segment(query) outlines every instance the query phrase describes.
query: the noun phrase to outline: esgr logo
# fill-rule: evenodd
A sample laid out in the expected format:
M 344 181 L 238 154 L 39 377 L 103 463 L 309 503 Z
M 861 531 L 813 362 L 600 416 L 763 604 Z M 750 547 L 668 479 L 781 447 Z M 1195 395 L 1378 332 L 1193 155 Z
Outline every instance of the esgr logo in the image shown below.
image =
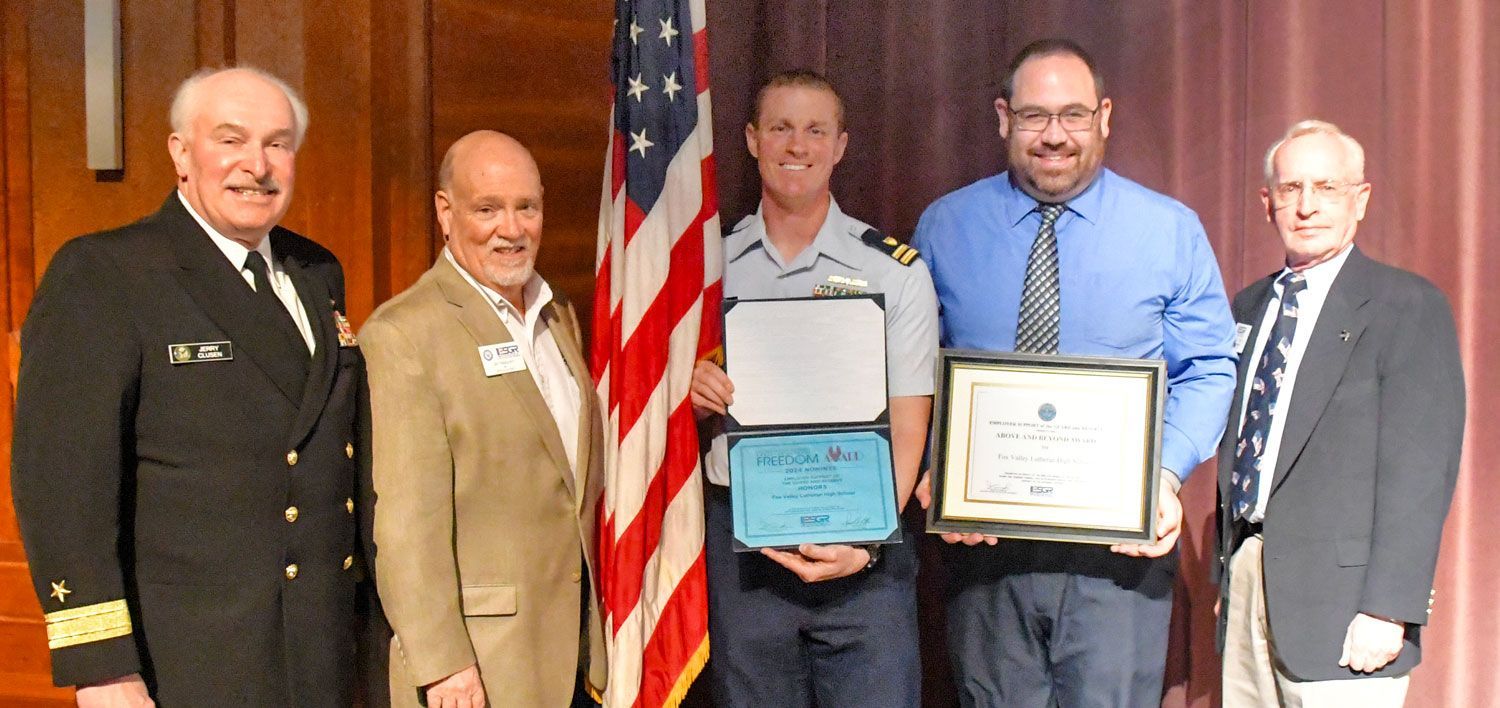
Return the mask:
M 1031 485 L 1030 492 L 1032 496 L 1053 496 L 1055 490 L 1053 486 L 1037 485 Z
M 831 519 L 830 515 L 826 514 L 818 514 L 816 515 L 803 515 L 800 520 L 803 527 L 815 527 L 828 525 Z

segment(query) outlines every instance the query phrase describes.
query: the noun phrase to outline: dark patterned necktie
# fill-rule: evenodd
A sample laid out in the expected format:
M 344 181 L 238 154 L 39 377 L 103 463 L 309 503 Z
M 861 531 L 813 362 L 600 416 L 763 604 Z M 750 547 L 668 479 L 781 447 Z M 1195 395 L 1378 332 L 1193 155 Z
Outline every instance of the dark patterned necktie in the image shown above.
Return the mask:
M 1268 337 L 1253 380 L 1237 445 L 1235 462 L 1231 478 L 1231 495 L 1234 517 L 1248 519 L 1257 504 L 1262 474 L 1261 463 L 1271 428 L 1272 416 L 1278 414 L 1278 395 L 1282 385 L 1299 315 L 1296 296 L 1308 287 L 1301 273 L 1288 273 L 1279 279 L 1283 293 L 1280 299 L 1280 311 Z
M 1055 354 L 1058 350 L 1059 338 L 1060 288 L 1057 245 L 1054 224 L 1065 208 L 1062 204 L 1039 204 L 1037 210 L 1041 215 L 1041 226 L 1033 243 L 1028 259 L 1017 327 L 1016 352 Z

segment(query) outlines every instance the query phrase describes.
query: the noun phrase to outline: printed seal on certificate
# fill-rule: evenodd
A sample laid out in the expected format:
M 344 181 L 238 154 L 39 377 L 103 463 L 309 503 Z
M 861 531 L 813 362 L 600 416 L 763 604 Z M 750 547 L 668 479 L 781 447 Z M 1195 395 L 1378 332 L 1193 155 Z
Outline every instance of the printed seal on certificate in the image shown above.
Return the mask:
M 1108 544 L 1154 542 L 1166 371 L 1165 361 L 1154 360 L 1006 353 L 945 349 L 939 355 L 932 446 L 932 497 L 927 527 L 929 533 L 961 532 L 1025 539 Z

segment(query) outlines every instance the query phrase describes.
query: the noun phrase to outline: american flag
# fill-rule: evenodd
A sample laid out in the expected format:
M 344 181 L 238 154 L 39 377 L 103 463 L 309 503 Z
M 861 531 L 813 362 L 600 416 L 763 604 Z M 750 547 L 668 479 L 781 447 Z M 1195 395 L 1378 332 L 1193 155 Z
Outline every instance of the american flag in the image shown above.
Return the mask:
M 597 392 L 606 413 L 605 493 L 600 525 L 601 589 L 611 670 L 603 704 L 612 707 L 678 705 L 708 658 L 702 481 L 689 389 L 694 362 L 718 348 L 722 258 L 714 170 L 704 0 L 617 0 L 613 55 L 614 104 L 600 209 L 592 356 Z

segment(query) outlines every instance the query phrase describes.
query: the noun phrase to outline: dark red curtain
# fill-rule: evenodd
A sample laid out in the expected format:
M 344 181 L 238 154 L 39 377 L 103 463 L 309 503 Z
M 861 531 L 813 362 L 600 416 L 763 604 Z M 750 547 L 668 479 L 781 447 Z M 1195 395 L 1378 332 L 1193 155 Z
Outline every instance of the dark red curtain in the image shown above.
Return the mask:
M 1364 143 L 1375 200 L 1357 240 L 1372 256 L 1424 274 L 1449 294 L 1458 322 L 1469 390 L 1469 415 L 1463 468 L 1440 559 L 1435 608 L 1408 706 L 1486 705 L 1500 695 L 1500 609 L 1495 608 L 1500 557 L 1500 480 L 1480 462 L 1500 457 L 1500 439 L 1487 428 L 1500 412 L 1500 358 L 1491 344 L 1500 340 L 1500 292 L 1486 283 L 1500 268 L 1500 83 L 1500 4 L 1487 0 L 926 0 L 740 0 L 708 3 L 719 180 L 725 224 L 753 210 L 759 193 L 755 167 L 744 148 L 743 131 L 755 86 L 774 71 L 805 66 L 823 71 L 838 85 L 848 101 L 849 149 L 834 176 L 834 193 L 846 211 L 900 238 L 909 237 L 923 208 L 939 195 L 1005 167 L 992 104 L 1008 57 L 1027 42 L 1043 36 L 1067 36 L 1086 46 L 1100 63 L 1115 110 L 1107 164 L 1120 173 L 1181 200 L 1197 211 L 1206 226 L 1231 293 L 1280 265 L 1279 244 L 1257 200 L 1264 149 L 1292 123 L 1308 116 L 1334 121 Z M 1206 582 L 1213 502 L 1212 469 L 1195 473 L 1184 491 L 1190 532 L 1185 534 L 1165 706 L 1216 706 L 1219 666 L 1213 643 L 1213 588 Z M 930 557 L 924 577 L 924 656 L 929 706 L 952 704 L 938 602 L 941 571 Z

